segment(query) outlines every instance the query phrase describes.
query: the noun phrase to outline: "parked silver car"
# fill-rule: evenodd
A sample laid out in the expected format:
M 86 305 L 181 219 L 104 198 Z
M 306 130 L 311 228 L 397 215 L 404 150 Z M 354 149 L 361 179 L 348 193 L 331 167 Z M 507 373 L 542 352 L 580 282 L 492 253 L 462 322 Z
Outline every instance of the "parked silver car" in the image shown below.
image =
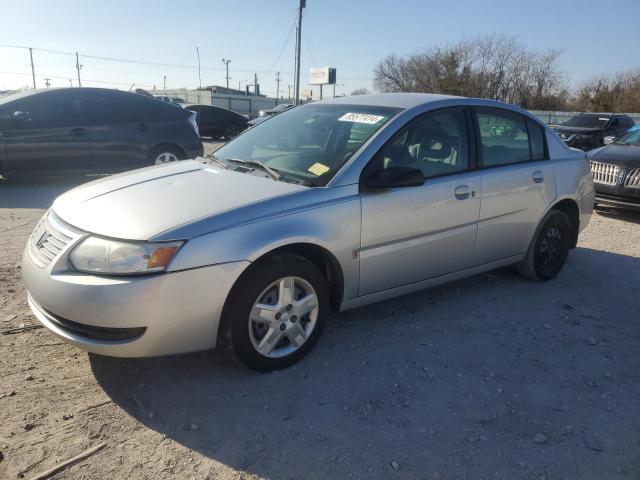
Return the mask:
M 301 359 L 318 340 L 330 309 L 344 310 L 515 263 L 526 277 L 546 281 L 557 275 L 593 212 L 594 192 L 591 173 L 583 152 L 570 149 L 550 130 L 523 109 L 494 101 L 421 94 L 392 94 L 350 97 L 312 103 L 287 111 L 245 132 L 216 152 L 209 165 L 190 160 L 121 174 L 80 186 L 58 198 L 31 235 L 24 253 L 23 268 L 31 308 L 39 320 L 58 336 L 84 349 L 104 355 L 135 357 L 182 353 L 213 348 L 219 342 L 250 368 L 264 371 L 286 367 Z

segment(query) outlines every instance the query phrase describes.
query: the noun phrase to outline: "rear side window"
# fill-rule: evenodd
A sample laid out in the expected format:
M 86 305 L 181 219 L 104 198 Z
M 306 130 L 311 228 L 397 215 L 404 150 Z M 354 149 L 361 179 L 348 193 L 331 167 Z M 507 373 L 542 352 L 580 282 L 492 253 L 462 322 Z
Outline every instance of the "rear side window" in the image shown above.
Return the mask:
M 137 94 L 121 93 L 114 91 L 96 91 L 93 96 L 93 102 L 92 117 L 95 124 L 116 124 L 150 122 L 168 120 L 178 117 L 180 107 L 164 103 L 158 100 L 145 97 Z M 172 116 L 171 109 L 176 109 L 176 115 Z
M 202 119 L 209 122 L 221 120 L 224 115 L 224 111 L 213 107 L 206 108 L 206 107 L 202 109 Z
M 479 130 L 481 152 L 480 159 L 480 166 L 489 167 L 519 163 L 545 158 L 543 130 L 538 126 L 517 113 L 495 109 L 477 108 L 475 112 Z
M 543 127 L 528 119 L 526 121 L 529 135 L 531 150 L 531 160 L 542 160 L 547 158 L 545 150 L 544 131 Z

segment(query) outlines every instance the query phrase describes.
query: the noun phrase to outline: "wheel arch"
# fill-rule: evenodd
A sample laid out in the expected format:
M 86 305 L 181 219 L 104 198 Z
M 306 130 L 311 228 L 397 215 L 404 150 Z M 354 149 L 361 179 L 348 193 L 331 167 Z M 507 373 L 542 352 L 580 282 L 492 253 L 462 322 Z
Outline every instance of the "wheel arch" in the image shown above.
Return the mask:
M 233 284 L 229 291 L 232 292 L 238 283 L 240 283 L 245 276 L 251 274 L 252 266 L 268 258 L 282 254 L 287 253 L 299 256 L 309 261 L 317 268 L 327 281 L 330 295 L 330 302 L 332 309 L 339 310 L 341 304 L 344 296 L 344 275 L 342 267 L 334 254 L 324 247 L 315 243 L 305 242 L 294 242 L 272 247 L 266 251 L 262 252 L 256 257 L 251 259 L 251 264 L 238 277 Z
M 329 288 L 330 296 L 330 304 L 333 309 L 338 310 L 343 298 L 344 292 L 344 276 L 341 265 L 336 257 L 327 249 L 317 244 L 304 242 L 297 242 L 279 246 L 264 253 L 252 262 L 257 263 L 266 258 L 283 253 L 290 253 L 304 258 L 314 264 L 326 279 Z
M 559 200 L 551 206 L 549 210 L 556 210 L 565 213 L 569 219 L 572 227 L 572 235 L 570 248 L 574 249 L 577 245 L 580 228 L 580 210 L 577 201 L 572 198 L 564 198 Z

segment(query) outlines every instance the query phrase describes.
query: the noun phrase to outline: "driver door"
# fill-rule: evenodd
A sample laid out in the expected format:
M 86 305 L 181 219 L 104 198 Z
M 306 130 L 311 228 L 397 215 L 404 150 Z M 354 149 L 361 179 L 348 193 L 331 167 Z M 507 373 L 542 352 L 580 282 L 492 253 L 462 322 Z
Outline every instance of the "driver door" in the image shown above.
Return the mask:
M 427 114 L 412 121 L 401 129 L 376 155 L 364 170 L 363 177 L 377 170 L 396 166 L 420 168 L 427 179 L 422 186 L 395 188 L 382 191 L 361 192 L 362 225 L 360 257 L 360 284 L 359 295 L 365 295 L 455 272 L 472 266 L 480 206 L 481 182 L 479 173 L 472 170 L 474 149 L 470 139 L 469 117 L 463 108 L 448 108 Z

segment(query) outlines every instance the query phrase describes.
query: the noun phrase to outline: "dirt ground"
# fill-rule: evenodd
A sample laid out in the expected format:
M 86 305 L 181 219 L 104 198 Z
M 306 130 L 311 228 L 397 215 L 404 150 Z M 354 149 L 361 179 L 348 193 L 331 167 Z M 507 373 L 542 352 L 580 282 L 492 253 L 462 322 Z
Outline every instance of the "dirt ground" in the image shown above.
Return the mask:
M 548 283 L 530 283 L 506 269 L 333 316 L 315 351 L 293 369 L 269 374 L 255 374 L 230 361 L 221 351 L 164 358 L 131 360 L 93 356 L 63 343 L 39 325 L 29 311 L 20 271 L 21 252 L 33 225 L 59 193 L 87 179 L 52 179 L 0 187 L 0 479 L 30 478 L 104 441 L 105 448 L 61 471 L 54 478 L 113 479 L 230 479 L 253 478 L 290 479 L 640 479 L 640 214 L 603 210 L 596 214 L 558 278 Z

